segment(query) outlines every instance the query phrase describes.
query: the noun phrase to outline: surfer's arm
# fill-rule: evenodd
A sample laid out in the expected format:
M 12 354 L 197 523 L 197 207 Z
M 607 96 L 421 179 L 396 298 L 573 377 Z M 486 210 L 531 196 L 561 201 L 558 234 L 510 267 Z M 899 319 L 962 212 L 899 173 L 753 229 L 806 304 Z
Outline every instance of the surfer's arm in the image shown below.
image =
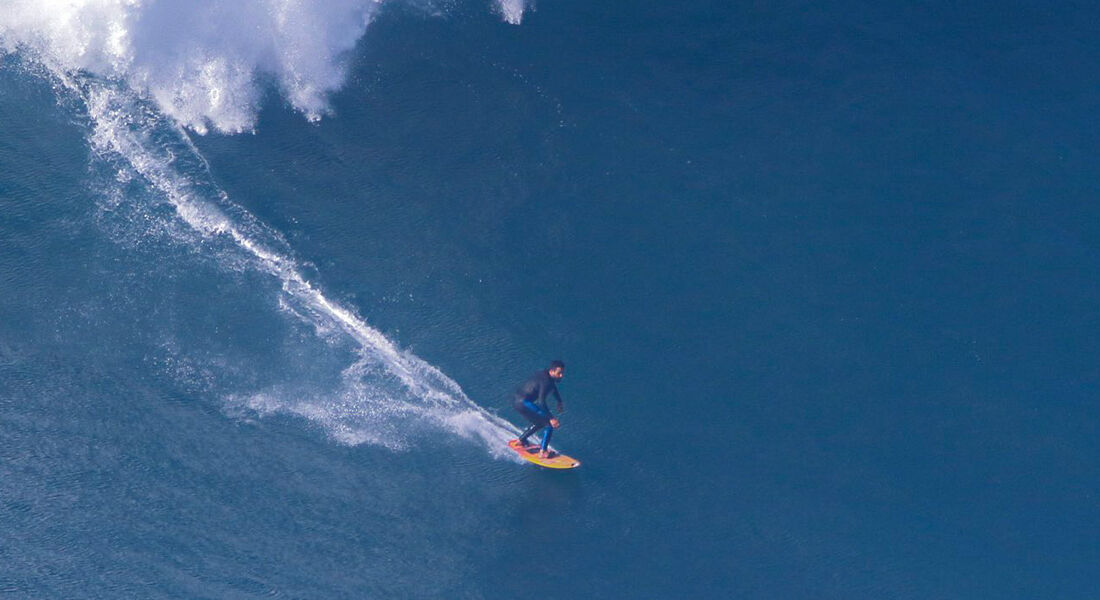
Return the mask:
M 553 390 L 553 394 L 555 397 L 557 405 L 557 412 L 561 413 L 565 411 L 563 401 L 559 392 L 555 386 Z

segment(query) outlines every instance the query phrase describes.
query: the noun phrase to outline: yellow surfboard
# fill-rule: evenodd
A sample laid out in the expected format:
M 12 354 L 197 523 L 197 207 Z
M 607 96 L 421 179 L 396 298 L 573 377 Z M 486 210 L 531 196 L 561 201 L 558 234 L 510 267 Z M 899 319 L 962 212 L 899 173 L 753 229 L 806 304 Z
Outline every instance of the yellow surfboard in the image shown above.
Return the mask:
M 554 452 L 550 458 L 539 458 L 540 447 L 536 446 L 530 446 L 524 447 L 520 445 L 518 439 L 510 440 L 508 446 L 524 459 L 535 464 L 548 468 L 559 469 L 572 469 L 580 466 L 580 461 L 568 456 Z

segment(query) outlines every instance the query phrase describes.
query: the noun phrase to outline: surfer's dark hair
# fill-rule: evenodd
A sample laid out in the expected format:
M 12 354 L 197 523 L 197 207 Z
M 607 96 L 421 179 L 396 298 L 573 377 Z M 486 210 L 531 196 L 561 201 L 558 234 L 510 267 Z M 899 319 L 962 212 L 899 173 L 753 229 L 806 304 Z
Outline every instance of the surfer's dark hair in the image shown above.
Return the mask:
M 559 368 L 565 369 L 565 364 L 560 360 L 552 360 L 550 363 L 549 370 L 553 370 Z

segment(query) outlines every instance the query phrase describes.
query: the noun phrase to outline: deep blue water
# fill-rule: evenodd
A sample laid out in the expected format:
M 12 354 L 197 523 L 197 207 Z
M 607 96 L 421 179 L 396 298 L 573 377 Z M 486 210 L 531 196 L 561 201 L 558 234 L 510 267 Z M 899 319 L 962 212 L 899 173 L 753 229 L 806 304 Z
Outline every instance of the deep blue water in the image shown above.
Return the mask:
M 160 120 L 146 126 L 148 147 L 173 154 L 165 166 L 249 235 L 284 256 L 327 297 L 458 383 L 473 403 L 518 424 L 506 399 L 519 380 L 554 357 L 567 361 L 566 411 L 555 445 L 585 462 L 573 473 L 544 471 L 494 455 L 489 444 L 405 407 L 418 404 L 377 356 L 364 350 L 225 234 L 198 234 L 136 169 L 90 149 L 95 122 L 82 102 L 15 54 L 6 56 L 0 78 L 0 594 L 31 598 L 376 598 L 403 597 L 688 598 L 1087 598 L 1096 594 L 1100 391 L 1100 207 L 1097 203 L 1100 85 L 1094 6 L 1069 3 L 760 3 L 543 0 L 516 28 L 475 2 L 446 7 L 442 15 L 388 5 L 349 55 L 349 77 L 323 120 L 308 123 L 269 85 L 254 133 L 191 135 L 193 150 Z

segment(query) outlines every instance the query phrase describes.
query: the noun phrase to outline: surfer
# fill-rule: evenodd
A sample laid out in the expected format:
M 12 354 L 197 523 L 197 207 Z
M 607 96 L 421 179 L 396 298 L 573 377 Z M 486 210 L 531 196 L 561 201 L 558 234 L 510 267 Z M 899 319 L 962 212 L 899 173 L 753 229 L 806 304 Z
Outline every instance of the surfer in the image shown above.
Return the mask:
M 540 429 L 544 429 L 539 457 L 546 458 L 550 456 L 549 443 L 554 429 L 559 428 L 559 422 L 549 410 L 546 404 L 547 397 L 552 393 L 556 399 L 558 413 L 564 412 L 564 406 L 556 385 L 564 376 L 564 363 L 559 360 L 553 360 L 548 368 L 535 373 L 516 389 L 513 404 L 514 408 L 532 424 L 518 438 L 520 445 L 526 447 L 528 437 L 534 434 Z

